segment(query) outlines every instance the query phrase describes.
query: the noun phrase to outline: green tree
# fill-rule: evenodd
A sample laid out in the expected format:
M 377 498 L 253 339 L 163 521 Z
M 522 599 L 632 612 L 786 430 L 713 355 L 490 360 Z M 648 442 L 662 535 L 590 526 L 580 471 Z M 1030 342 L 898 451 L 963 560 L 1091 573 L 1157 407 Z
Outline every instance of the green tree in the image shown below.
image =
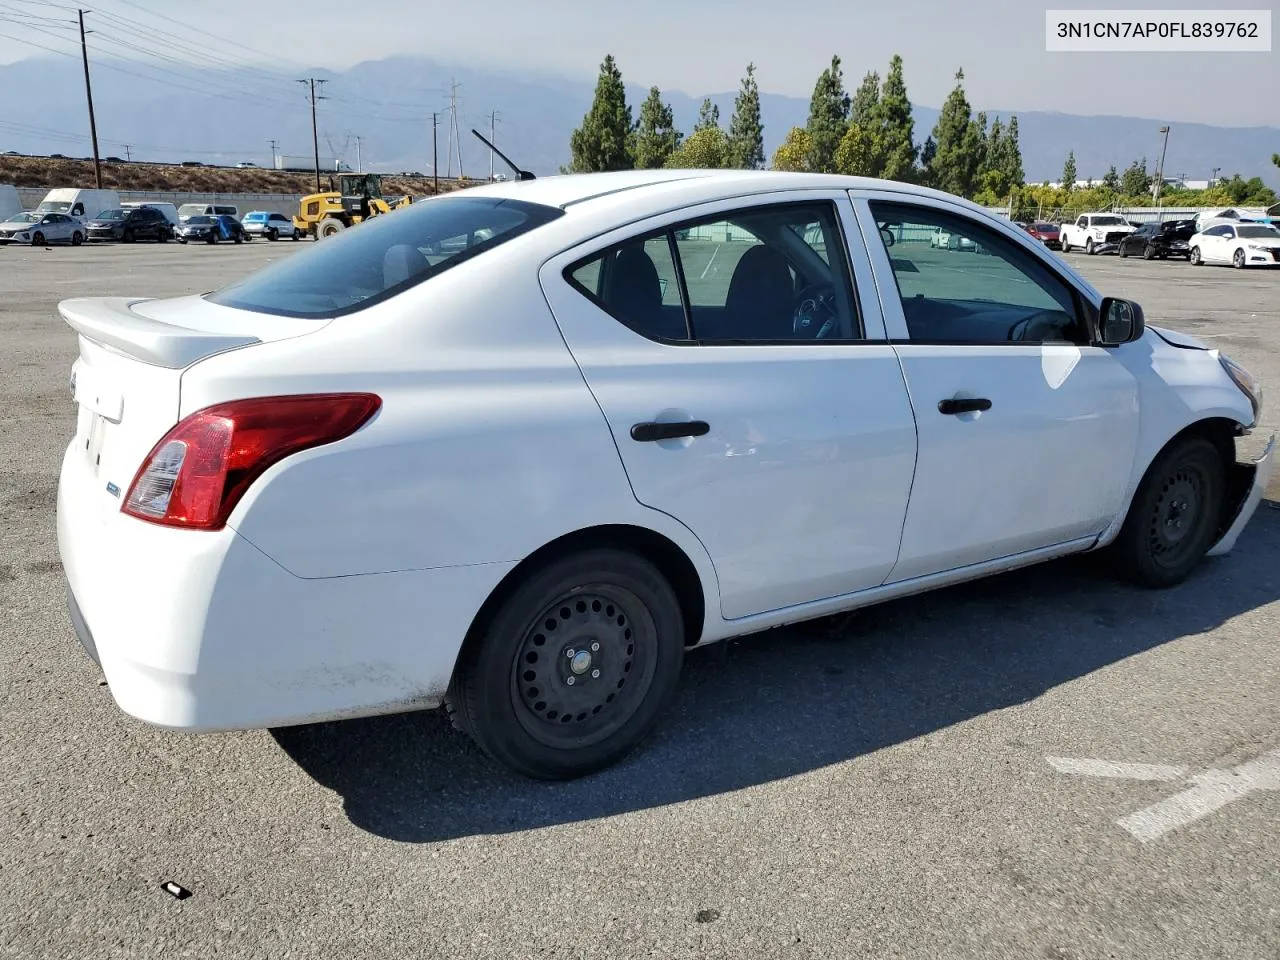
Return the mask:
M 830 67 L 824 70 L 816 82 L 811 101 L 807 130 L 810 140 L 808 167 L 811 171 L 823 173 L 834 171 L 834 157 L 848 124 L 851 105 L 851 99 L 844 89 L 840 58 L 836 54 L 832 58 Z
M 725 132 L 717 126 L 708 126 L 695 131 L 671 154 L 666 163 L 666 167 L 681 169 L 698 169 L 702 168 L 719 169 L 730 167 L 731 163 L 730 142 Z
M 879 176 L 882 169 L 884 156 L 879 132 L 875 127 L 865 130 L 857 124 L 850 123 L 837 149 L 834 160 L 836 172 L 847 175 L 858 176 Z
M 1116 168 L 1113 164 L 1104 176 L 1102 184 L 1114 193 L 1120 193 L 1121 189 L 1121 180 Z
M 1280 167 L 1280 153 L 1273 154 L 1271 159 L 1273 164 L 1278 167 Z
M 792 127 L 783 143 L 775 151 L 771 162 L 772 169 L 780 171 L 803 172 L 809 170 L 808 163 L 812 148 L 811 138 L 805 127 Z
M 763 132 L 759 91 L 754 74 L 754 64 L 748 64 L 735 105 L 729 128 L 730 158 L 732 167 L 746 169 L 759 169 L 764 165 Z
M 880 95 L 880 79 L 878 73 L 869 71 L 851 99 L 849 122 L 866 129 L 879 122 L 878 110 Z
M 891 60 L 889 70 L 879 94 L 875 114 L 879 122 L 878 140 L 883 162 L 878 175 L 891 180 L 911 180 L 915 177 L 917 151 L 914 140 L 914 122 L 911 102 L 908 96 L 903 75 L 903 62 L 900 55 L 895 54 Z
M 1005 193 L 1006 181 L 1002 163 L 1004 128 L 998 115 L 988 130 L 984 130 L 982 138 L 982 157 L 978 179 L 983 191 L 999 197 Z M 986 117 L 985 113 L 979 113 L 979 128 L 984 129 Z
M 1260 177 L 1253 177 L 1246 181 L 1237 173 L 1229 179 L 1224 179 L 1218 184 L 1218 188 L 1226 193 L 1230 198 L 1231 203 L 1241 205 L 1254 205 L 1269 206 L 1276 202 L 1276 195 L 1274 191 L 1267 187 Z
M 1022 187 L 1025 183 L 1025 173 L 1020 148 L 1018 119 L 1014 114 L 1010 119 L 1003 141 L 1002 162 L 1006 178 L 1011 187 Z
M 1121 176 L 1121 190 L 1124 195 L 1133 198 L 1149 196 L 1153 179 L 1147 172 L 1146 157 L 1140 161 L 1134 160 Z
M 936 146 L 930 167 L 933 186 L 956 195 L 968 197 L 973 193 L 981 159 L 981 140 L 977 124 L 971 117 L 971 109 L 963 89 L 963 69 L 956 73 L 956 85 L 942 107 L 933 135 Z
M 680 145 L 681 133 L 674 128 L 673 112 L 669 104 L 663 101 L 658 87 L 653 86 L 640 108 L 639 117 L 634 139 L 634 153 L 635 167 L 639 169 L 654 169 L 663 167 L 671 153 Z
M 1077 177 L 1077 168 L 1073 150 L 1069 152 L 1065 161 L 1062 176 L 1062 189 L 1068 193 L 1075 189 Z
M 693 129 L 693 133 L 719 127 L 719 108 L 708 98 L 704 98 L 700 108 L 699 115 Z
M 626 101 L 625 90 L 621 75 L 612 55 L 607 55 L 601 65 L 593 102 L 580 127 L 572 132 L 570 144 L 571 160 L 569 167 L 570 172 L 598 172 L 631 169 L 634 163 L 631 151 L 632 119 L 631 110 Z
M 917 178 L 922 185 L 931 186 L 935 183 L 933 171 L 933 165 L 936 154 L 937 145 L 932 135 L 928 135 L 920 150 L 920 165 Z

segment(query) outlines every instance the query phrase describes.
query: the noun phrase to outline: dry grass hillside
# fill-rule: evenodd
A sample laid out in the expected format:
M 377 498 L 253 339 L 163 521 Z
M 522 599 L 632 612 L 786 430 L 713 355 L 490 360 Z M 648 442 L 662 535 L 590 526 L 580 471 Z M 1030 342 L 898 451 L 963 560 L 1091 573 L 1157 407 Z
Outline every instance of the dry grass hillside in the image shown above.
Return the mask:
M 266 169 L 238 169 L 172 166 L 105 162 L 101 165 L 104 188 L 117 190 L 233 194 L 307 194 L 315 191 L 315 174 L 291 173 Z M 0 156 L 0 184 L 42 188 L 65 187 L 91 188 L 95 186 L 93 163 L 88 161 L 34 157 Z M 393 195 L 409 194 L 417 198 L 433 194 L 433 179 L 392 175 L 383 177 L 384 192 Z M 441 193 L 466 185 L 442 179 L 440 185 Z M 327 175 L 322 174 L 323 188 L 328 189 Z

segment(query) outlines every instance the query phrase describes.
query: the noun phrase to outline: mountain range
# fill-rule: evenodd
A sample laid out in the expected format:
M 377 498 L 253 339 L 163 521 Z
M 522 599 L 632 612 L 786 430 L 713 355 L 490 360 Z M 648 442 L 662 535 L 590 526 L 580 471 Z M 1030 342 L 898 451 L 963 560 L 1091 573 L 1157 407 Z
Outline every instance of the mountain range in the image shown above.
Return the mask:
M 595 80 L 447 64 L 410 56 L 363 62 L 345 71 L 313 70 L 321 99 L 317 105 L 320 155 L 382 171 L 430 171 L 432 167 L 432 111 L 437 115 L 437 152 L 440 174 L 458 171 L 457 147 L 465 174 L 488 175 L 490 152 L 469 133 L 473 126 L 488 136 L 492 109 L 496 144 L 520 165 L 542 175 L 554 173 L 568 160 L 568 138 L 591 104 Z M 95 113 L 101 153 L 136 159 L 271 164 L 271 140 L 282 155 L 310 157 L 313 153 L 309 87 L 250 66 L 238 71 L 99 60 L 92 64 Z M 1171 125 L 1164 173 L 1199 180 L 1239 173 L 1280 188 L 1280 171 L 1269 160 L 1280 147 L 1280 127 L 1218 127 L 1170 119 L 1111 116 L 1100 103 L 1098 116 L 1031 111 L 1017 113 L 1027 181 L 1059 180 L 1067 152 L 1074 150 L 1079 178 L 1101 178 L 1111 164 L 1119 170 L 1144 157 L 1154 173 L 1160 147 L 1159 126 Z M 44 56 L 0 66 L 0 91 L 21 93 L 0 99 L 0 151 L 89 155 L 84 89 L 80 58 Z M 791 127 L 806 123 L 808 99 L 761 92 L 766 153 L 769 157 Z M 679 129 L 691 130 L 703 97 L 665 89 Z M 914 109 L 916 139 L 922 143 L 937 121 L 938 109 L 918 104 Z M 727 128 L 737 91 L 709 94 Z M 628 83 L 628 100 L 635 116 L 648 88 Z M 456 83 L 457 137 L 451 132 L 449 90 Z M 1006 121 L 1012 113 L 997 106 L 975 105 Z

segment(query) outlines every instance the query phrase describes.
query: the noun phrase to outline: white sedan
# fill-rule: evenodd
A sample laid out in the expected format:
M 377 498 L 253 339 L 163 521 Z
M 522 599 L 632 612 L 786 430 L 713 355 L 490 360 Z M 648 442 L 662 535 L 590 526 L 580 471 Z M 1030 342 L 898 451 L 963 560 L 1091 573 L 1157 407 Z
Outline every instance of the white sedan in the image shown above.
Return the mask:
M 79 246 L 84 240 L 84 227 L 80 222 L 65 214 L 55 213 L 23 212 L 14 215 L 0 224 L 0 243 L 42 246 L 53 243 L 67 243 Z
M 1189 240 L 1190 260 L 1193 265 L 1210 264 L 1230 264 L 1238 269 L 1248 266 L 1280 266 L 1280 230 L 1270 224 L 1250 223 L 1218 223 L 1196 234 Z
M 58 309 L 80 338 L 70 383 L 80 416 L 61 469 L 56 520 L 73 624 L 123 710 L 152 724 L 196 732 L 273 726 L 441 706 L 495 759 L 531 777 L 570 778 L 616 762 L 647 735 L 671 701 L 686 649 L 1072 554 L 1101 551 L 1121 575 L 1154 588 L 1182 582 L 1206 555 L 1228 552 L 1258 504 L 1274 459 L 1238 464 L 1234 441 L 1257 425 L 1262 393 L 1250 374 L 1213 348 L 1146 324 L 1138 304 L 1104 296 L 1031 236 L 963 199 L 898 183 L 823 175 L 662 170 L 516 180 L 443 195 L 363 225 L 204 296 L 67 299 Z M 957 270 L 928 250 L 936 229 L 980 245 L 990 255 L 980 270 Z

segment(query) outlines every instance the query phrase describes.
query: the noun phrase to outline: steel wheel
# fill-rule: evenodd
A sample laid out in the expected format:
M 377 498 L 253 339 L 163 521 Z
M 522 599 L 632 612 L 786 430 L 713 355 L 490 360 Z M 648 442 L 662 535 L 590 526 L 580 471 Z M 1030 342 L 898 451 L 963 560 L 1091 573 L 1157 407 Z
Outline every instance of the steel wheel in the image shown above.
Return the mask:
M 640 599 L 629 591 L 606 584 L 592 584 L 552 601 L 532 622 L 513 665 L 511 688 L 518 721 L 528 734 L 546 746 L 564 748 L 586 747 L 612 734 L 632 716 L 649 691 L 657 658 L 654 622 Z
M 1118 572 L 1127 579 L 1148 587 L 1167 587 L 1183 581 L 1206 554 L 1217 535 L 1224 504 L 1225 468 L 1220 451 L 1205 438 L 1193 436 L 1177 441 L 1159 455 L 1148 470 L 1132 502 L 1123 527 L 1111 550 Z
M 652 731 L 675 691 L 684 655 L 684 628 L 680 605 L 670 584 L 650 562 L 629 550 L 596 547 L 540 562 L 512 586 L 505 588 L 466 641 L 445 700 L 456 726 L 473 738 L 488 755 L 523 775 L 543 779 L 570 779 L 608 766 L 627 754 Z

